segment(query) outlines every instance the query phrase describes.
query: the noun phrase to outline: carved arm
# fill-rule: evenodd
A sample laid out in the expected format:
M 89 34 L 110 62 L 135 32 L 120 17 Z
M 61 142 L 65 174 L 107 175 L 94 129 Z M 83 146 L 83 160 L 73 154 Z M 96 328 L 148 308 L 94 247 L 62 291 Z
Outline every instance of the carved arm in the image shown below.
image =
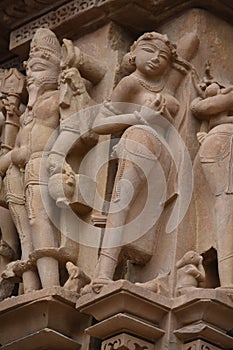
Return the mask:
M 213 116 L 219 113 L 233 109 L 233 91 L 228 92 L 230 93 L 224 94 L 218 94 L 218 95 L 205 98 L 206 99 L 197 98 L 193 101 L 191 105 L 191 109 L 195 116 L 199 119 L 209 119 Z

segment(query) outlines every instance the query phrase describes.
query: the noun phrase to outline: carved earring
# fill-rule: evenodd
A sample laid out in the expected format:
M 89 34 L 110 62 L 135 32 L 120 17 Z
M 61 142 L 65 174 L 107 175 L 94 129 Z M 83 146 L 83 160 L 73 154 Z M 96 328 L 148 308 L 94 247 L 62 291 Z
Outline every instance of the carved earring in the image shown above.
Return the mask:
M 23 61 L 23 68 L 26 69 L 27 67 L 27 65 L 28 61 Z
M 135 65 L 135 61 L 136 57 L 135 55 L 130 54 L 129 58 L 129 62 L 131 65 Z

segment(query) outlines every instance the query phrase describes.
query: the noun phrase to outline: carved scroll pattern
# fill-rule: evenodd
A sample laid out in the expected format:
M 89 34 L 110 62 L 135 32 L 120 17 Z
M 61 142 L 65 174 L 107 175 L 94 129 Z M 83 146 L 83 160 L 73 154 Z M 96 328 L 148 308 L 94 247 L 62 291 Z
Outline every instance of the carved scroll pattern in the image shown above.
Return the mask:
M 60 25 L 60 24 L 77 16 L 80 12 L 85 11 L 90 8 L 96 5 L 96 0 L 75 0 L 58 8 L 57 10 L 51 11 L 47 14 L 39 18 L 16 30 L 11 33 L 11 48 L 17 46 L 22 43 L 31 39 L 38 28 L 43 27 L 53 29 Z
M 190 343 L 184 344 L 182 350 L 221 350 L 220 348 L 205 342 L 201 340 L 197 340 Z
M 102 343 L 101 350 L 154 350 L 154 345 L 150 343 L 137 338 L 126 334 L 121 334 L 117 336 L 107 340 Z M 204 349 L 202 350 L 206 350 L 208 349 Z

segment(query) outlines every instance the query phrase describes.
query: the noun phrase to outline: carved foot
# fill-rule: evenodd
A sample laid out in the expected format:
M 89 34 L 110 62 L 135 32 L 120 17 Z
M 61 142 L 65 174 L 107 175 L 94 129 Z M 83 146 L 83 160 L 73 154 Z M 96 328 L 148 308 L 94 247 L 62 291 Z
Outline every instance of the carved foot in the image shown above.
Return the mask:
M 169 292 L 168 279 L 170 272 L 167 273 L 158 275 L 155 279 L 142 283 L 137 282 L 134 284 L 142 287 L 155 293 L 162 294 L 166 296 L 168 296 Z
M 84 295 L 95 292 L 94 293 L 98 294 L 102 291 L 103 287 L 109 284 L 114 282 L 114 281 L 106 277 L 101 277 L 94 279 L 92 283 L 85 286 L 81 291 L 81 295 Z
M 75 292 L 80 292 L 81 288 L 82 288 L 91 282 L 91 279 L 78 267 L 71 262 L 70 261 L 66 263 L 66 267 L 69 274 L 69 278 L 68 279 L 64 285 L 64 288 Z
M 185 294 L 192 292 L 198 289 L 200 289 L 198 290 L 202 289 L 197 287 L 191 286 L 187 287 L 181 287 L 176 289 L 176 291 L 175 295 L 178 297 Z
M 154 280 L 151 280 L 147 282 L 143 283 L 137 282 L 134 284 L 137 285 L 149 290 L 156 293 L 158 292 L 158 284 L 156 280 L 157 279 L 152 279 Z

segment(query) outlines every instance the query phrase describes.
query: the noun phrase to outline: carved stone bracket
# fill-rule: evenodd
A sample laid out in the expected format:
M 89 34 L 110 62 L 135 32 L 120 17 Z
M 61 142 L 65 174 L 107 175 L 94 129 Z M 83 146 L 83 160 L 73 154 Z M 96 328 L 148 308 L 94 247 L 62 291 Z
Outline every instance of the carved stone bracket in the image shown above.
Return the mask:
M 222 349 L 211 344 L 201 340 L 197 340 L 183 345 L 183 349 L 181 350 L 220 350 Z
M 138 319 L 133 316 L 121 313 L 119 313 L 107 319 L 102 321 L 97 324 L 86 329 L 87 334 L 100 339 L 104 339 L 112 335 L 117 334 L 124 331 L 130 334 L 137 335 L 146 339 L 150 341 L 155 341 L 164 335 L 165 331 L 143 320 Z
M 177 329 L 173 332 L 184 344 L 194 339 L 200 339 L 220 347 L 221 348 L 210 347 L 210 349 L 231 349 L 233 344 L 233 336 L 232 338 L 231 333 L 233 314 L 232 294 L 219 290 L 207 289 L 205 290 L 201 290 L 188 294 L 183 298 L 178 298 L 174 300 L 173 311 L 177 321 Z M 186 347 L 183 349 L 187 350 L 208 349 L 201 347 Z
M 58 350 L 62 349 L 77 350 L 81 348 L 82 338 L 84 336 L 81 332 L 78 325 L 81 323 L 87 327 L 89 323 L 90 318 L 77 312 L 74 307 L 77 296 L 74 292 L 67 291 L 59 287 L 54 287 L 34 292 L 14 298 L 8 299 L 1 302 L 0 311 L 0 320 L 1 326 L 0 337 L 1 349 L 6 350 L 14 350 L 23 349 L 27 350 L 44 349 L 49 349 Z
M 89 293 L 79 298 L 76 305 L 78 311 L 94 316 L 99 322 L 117 314 L 126 313 L 154 324 L 158 326 L 170 308 L 170 300 L 167 298 L 135 285 L 125 280 L 119 280 L 103 288 L 100 294 Z
M 102 342 L 101 350 L 154 350 L 154 344 L 148 342 L 143 340 L 136 337 L 131 336 L 125 333 L 123 333 L 116 336 L 106 340 Z
M 127 347 L 124 342 L 129 341 L 129 338 L 122 337 L 120 341 L 124 341 L 122 347 L 117 345 L 119 340 L 111 345 L 111 342 L 102 344 L 102 350 L 118 349 L 120 350 L 153 349 L 148 344 L 152 344 L 162 337 L 165 332 L 161 326 L 161 322 L 169 310 L 169 300 L 166 298 L 146 290 L 127 281 L 123 280 L 119 280 L 103 288 L 102 292 L 96 295 L 90 293 L 79 298 L 76 306 L 80 312 L 91 315 L 100 322 L 86 329 L 86 332 L 93 337 L 104 340 L 114 336 L 118 337 L 121 334 L 126 333 L 135 337 L 146 340 L 147 347 L 133 347 L 134 342 L 129 342 L 131 347 Z
M 126 334 L 141 339 L 145 340 L 150 344 L 147 350 L 151 350 L 151 344 L 166 342 L 163 336 L 165 334 L 164 321 L 170 312 L 175 318 L 173 334 L 177 337 L 177 344 L 183 344 L 182 350 L 208 350 L 231 349 L 233 344 L 232 330 L 233 308 L 233 304 L 232 293 L 220 290 L 208 289 L 198 289 L 174 299 L 169 299 L 124 280 L 120 280 L 104 287 L 99 294 L 90 293 L 82 296 L 78 299 L 76 306 L 79 311 L 92 316 L 99 322 L 87 328 L 86 332 L 93 337 L 102 339 L 102 346 L 101 350 L 141 350 L 139 342 L 139 347 L 130 347 L 124 343 L 125 339 L 121 334 Z

